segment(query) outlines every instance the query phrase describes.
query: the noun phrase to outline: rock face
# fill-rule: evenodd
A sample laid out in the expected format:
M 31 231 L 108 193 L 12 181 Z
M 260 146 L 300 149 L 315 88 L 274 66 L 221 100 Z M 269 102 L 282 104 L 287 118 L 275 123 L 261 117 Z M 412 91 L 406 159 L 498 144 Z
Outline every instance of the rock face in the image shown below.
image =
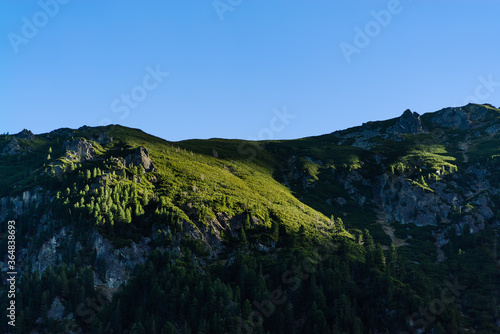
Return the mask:
M 471 128 L 470 127 L 471 120 L 470 122 L 469 116 L 463 108 L 447 108 L 438 112 L 432 119 L 432 121 L 436 126 L 448 128 L 454 128 L 463 130 Z
M 419 114 L 408 109 L 397 119 L 397 120 L 395 125 L 385 128 L 381 128 L 374 122 L 365 122 L 362 126 L 357 128 L 356 131 L 336 131 L 331 135 L 338 136 L 339 140 L 336 145 L 342 145 L 348 140 L 352 139 L 355 141 L 350 145 L 369 150 L 377 146 L 377 144 L 372 138 L 388 139 L 396 141 L 404 140 L 403 134 L 413 134 L 426 133 L 428 131 L 423 125 Z
M 26 129 L 17 134 L 12 136 L 12 137 L 1 151 L 0 155 L 13 155 L 30 152 L 32 150 L 31 146 L 27 145 L 26 141 L 30 141 L 35 138 L 32 132 Z M 23 140 L 24 142 L 19 141 Z
M 62 320 L 63 317 L 65 312 L 65 308 L 62 303 L 59 297 L 56 297 L 53 302 L 49 310 L 48 311 L 47 317 L 51 319 L 58 320 Z
M 464 108 L 468 113 L 470 118 L 473 122 L 484 121 L 485 121 L 488 115 L 488 110 L 485 106 L 481 105 L 474 104 L 470 104 L 464 107 Z
M 102 285 L 112 289 L 118 288 L 121 284 L 129 279 L 130 274 L 135 266 L 144 262 L 150 251 L 148 244 L 151 238 L 144 238 L 138 243 L 133 243 L 129 246 L 117 249 L 95 229 L 92 229 L 91 234 L 92 248 L 95 250 L 97 257 L 105 260 L 106 270 L 103 276 L 96 279 L 95 285 Z M 41 246 L 37 253 L 31 256 L 32 272 L 36 270 L 41 274 L 48 268 L 62 263 L 62 255 L 60 250 L 64 243 L 69 237 L 73 233 L 71 227 L 63 227 Z M 77 242 L 76 251 L 82 251 L 81 245 Z
M 97 255 L 97 258 L 105 260 L 106 268 L 105 277 L 100 277 L 95 284 L 101 284 L 112 289 L 118 288 L 121 284 L 129 279 L 130 274 L 135 266 L 139 264 L 144 263 L 150 251 L 150 247 L 148 245 L 150 238 L 144 238 L 138 243 L 132 243 L 131 246 L 127 246 L 119 249 L 115 249 L 109 240 L 106 239 L 94 229 L 92 233 L 92 237 L 93 247 Z
M 431 120 L 436 126 L 444 128 L 451 128 L 464 130 L 478 127 L 484 125 L 488 118 L 489 110 L 483 105 L 469 104 L 463 107 L 459 107 L 445 108 L 433 114 Z
M 370 140 L 376 137 L 383 136 L 383 135 L 379 129 L 371 129 L 368 127 L 362 127 L 362 130 L 348 134 L 342 134 L 341 138 L 337 145 L 342 145 L 346 140 L 353 139 L 354 141 L 353 145 L 367 150 L 372 148 L 377 145 Z
M 113 138 L 109 137 L 107 134 L 103 133 L 101 133 L 96 140 L 96 142 L 102 145 L 108 144 L 108 143 L 113 141 Z
M 82 160 L 91 160 L 96 157 L 96 153 L 92 145 L 92 143 L 82 138 L 78 138 L 70 141 L 66 141 L 64 144 L 64 148 L 66 149 L 66 154 L 67 158 L 73 161 Z
M 394 127 L 394 132 L 401 134 L 414 134 L 421 133 L 425 132 L 420 119 L 420 115 L 415 112 L 411 112 L 408 108 L 403 114 L 397 121 L 396 125 Z
M 24 191 L 21 195 L 14 197 L 4 197 L 0 198 L 0 220 L 5 221 L 13 217 L 17 217 L 23 214 L 24 210 L 31 208 L 35 208 L 40 205 L 43 201 L 48 199 L 47 193 L 43 193 L 41 187 L 36 187 L 29 190 Z
M 71 129 L 67 128 L 60 128 L 49 133 L 50 136 L 59 136 L 69 139 L 75 135 L 75 131 Z
M 14 137 L 9 141 L 2 151 L 2 155 L 13 155 L 21 153 L 23 151 L 19 141 L 18 138 Z
M 34 272 L 36 270 L 41 274 L 46 269 L 55 265 L 61 264 L 62 258 L 62 253 L 56 250 L 61 247 L 63 240 L 67 239 L 70 232 L 70 228 L 62 228 L 59 232 L 53 235 L 49 240 L 42 244 L 40 249 L 37 254 L 31 257 L 32 262 L 32 266 L 31 270 Z
M 142 166 L 146 172 L 153 172 L 157 171 L 152 160 L 149 156 L 149 153 L 145 147 L 139 146 L 135 151 L 135 152 L 129 155 L 125 158 L 125 163 L 127 167 L 138 166 Z

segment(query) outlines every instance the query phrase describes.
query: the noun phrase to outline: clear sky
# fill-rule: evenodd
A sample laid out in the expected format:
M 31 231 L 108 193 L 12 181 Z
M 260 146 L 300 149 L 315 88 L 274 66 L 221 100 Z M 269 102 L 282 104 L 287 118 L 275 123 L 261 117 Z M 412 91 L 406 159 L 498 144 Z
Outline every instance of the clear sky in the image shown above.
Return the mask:
M 289 139 L 322 134 L 372 121 L 397 117 L 407 108 L 422 113 L 465 104 L 470 101 L 500 105 L 500 1 L 429 1 L 249 0 L 171 0 L 153 1 L 51 0 L 31 1 L 1 0 L 0 8 L 0 132 L 16 133 L 25 128 L 41 134 L 62 127 L 77 128 L 84 125 L 120 124 L 140 129 L 168 140 L 179 140 L 193 138 Z

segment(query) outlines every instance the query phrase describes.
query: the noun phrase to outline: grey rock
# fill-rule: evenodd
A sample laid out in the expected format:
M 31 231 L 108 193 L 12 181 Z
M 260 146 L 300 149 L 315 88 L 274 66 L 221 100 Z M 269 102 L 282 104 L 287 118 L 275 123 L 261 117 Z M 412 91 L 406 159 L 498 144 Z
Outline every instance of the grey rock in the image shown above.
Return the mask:
M 62 320 L 64 315 L 65 309 L 59 297 L 55 297 L 55 298 L 47 314 L 48 318 L 56 320 Z
M 500 124 L 494 124 L 484 130 L 489 134 L 494 134 L 500 132 Z
M 149 153 L 145 147 L 139 146 L 135 151 L 135 152 L 129 155 L 125 158 L 125 162 L 127 167 L 137 166 L 141 166 L 144 168 L 145 172 L 153 172 L 157 171 L 152 160 L 149 156 Z
M 24 210 L 30 208 L 35 208 L 40 205 L 43 200 L 47 200 L 46 194 L 42 193 L 42 187 L 36 187 L 31 189 L 24 191 L 22 195 L 17 196 L 13 197 L 4 197 L 0 199 L 0 219 L 4 220 L 16 218 L 23 214 Z
M 61 128 L 50 132 L 50 135 L 60 136 L 68 139 L 72 138 L 75 134 L 75 131 L 71 129 L 67 128 Z
M 108 144 L 108 143 L 113 141 L 113 138 L 108 136 L 106 133 L 100 133 L 97 139 L 96 138 L 96 142 L 102 145 Z
M 9 141 L 2 151 L 2 155 L 13 155 L 21 153 L 23 150 L 19 141 L 17 137 L 15 137 L 9 140 Z
M 465 129 L 469 129 L 471 124 L 471 120 L 469 119 L 469 115 L 464 108 L 452 107 L 454 108 L 446 108 L 439 111 L 434 114 L 431 120 L 435 125 L 442 127 L 448 128 Z
M 144 263 L 150 251 L 150 247 L 148 245 L 150 238 L 142 238 L 139 243 L 132 242 L 131 246 L 127 246 L 119 249 L 115 249 L 109 240 L 105 239 L 95 228 L 92 233 L 92 238 L 93 246 L 97 254 L 97 258 L 101 258 L 105 260 L 106 270 L 105 277 L 102 277 L 95 282 L 100 283 L 108 288 L 116 289 L 129 279 L 131 273 L 134 267 L 139 264 Z
M 96 153 L 92 145 L 92 143 L 82 138 L 79 138 L 64 142 L 64 147 L 66 150 L 66 157 L 72 161 L 87 160 L 91 160 L 96 157 Z
M 463 107 L 463 109 L 468 113 L 469 117 L 469 119 L 473 122 L 481 122 L 485 121 L 488 115 L 489 111 L 487 108 L 482 105 L 474 104 L 469 104 Z
M 266 246 L 261 244 L 257 244 L 256 247 L 257 250 L 261 252 L 268 253 L 269 253 L 270 249 L 270 248 Z
M 21 132 L 15 135 L 17 138 L 25 140 L 32 140 L 34 139 L 34 135 L 30 130 L 24 129 Z
M 424 133 L 425 131 L 423 127 L 421 122 L 420 115 L 408 109 L 404 111 L 403 115 L 399 117 L 393 129 L 394 133 L 405 134 L 409 134 Z
M 346 134 L 342 134 L 342 138 L 337 145 L 343 145 L 346 139 L 350 139 L 350 138 L 354 139 L 354 143 L 352 143 L 352 146 L 360 147 L 360 148 L 368 150 L 376 146 L 376 143 L 369 141 L 373 138 L 381 136 L 380 130 L 377 128 L 372 129 L 367 126 L 363 126 L 365 127 L 361 127 L 359 131 L 354 132 Z
M 413 185 L 404 177 L 399 177 L 383 175 L 381 179 L 381 187 L 380 194 L 383 207 L 389 221 L 395 221 L 404 224 L 413 223 L 418 226 L 435 225 L 439 223 L 438 217 L 448 216 L 451 208 L 436 192 L 430 192 Z
M 36 269 L 41 275 L 48 267 L 52 267 L 57 264 L 60 264 L 62 260 L 62 256 L 58 249 L 61 245 L 63 241 L 67 239 L 70 229 L 67 227 L 63 227 L 55 234 L 49 240 L 42 244 L 41 248 L 37 253 L 32 256 L 32 266 L 31 270 L 34 272 Z
M 341 205 L 344 205 L 348 202 L 342 197 L 337 197 L 336 200 L 337 203 Z

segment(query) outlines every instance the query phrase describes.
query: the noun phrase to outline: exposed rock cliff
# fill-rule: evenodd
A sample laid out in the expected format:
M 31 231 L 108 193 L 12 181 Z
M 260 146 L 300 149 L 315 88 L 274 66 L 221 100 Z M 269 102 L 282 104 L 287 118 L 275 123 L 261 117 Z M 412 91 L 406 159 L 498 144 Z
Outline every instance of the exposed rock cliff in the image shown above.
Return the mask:
M 133 153 L 129 155 L 125 158 L 125 162 L 127 167 L 137 166 L 141 166 L 144 168 L 145 172 L 153 172 L 157 171 L 152 160 L 149 156 L 149 153 L 147 149 L 141 146 L 139 146 Z
M 24 129 L 21 132 L 15 135 L 17 138 L 25 140 L 32 140 L 34 139 L 34 135 L 30 130 Z
M 82 138 L 70 140 L 65 142 L 63 146 L 66 150 L 66 157 L 73 161 L 87 160 L 91 160 L 96 157 L 96 153 L 92 145 L 92 143 Z
M 394 133 L 409 134 L 414 134 L 421 133 L 425 132 L 420 119 L 420 115 L 415 112 L 411 112 L 408 108 L 401 117 L 399 117 L 394 128 Z

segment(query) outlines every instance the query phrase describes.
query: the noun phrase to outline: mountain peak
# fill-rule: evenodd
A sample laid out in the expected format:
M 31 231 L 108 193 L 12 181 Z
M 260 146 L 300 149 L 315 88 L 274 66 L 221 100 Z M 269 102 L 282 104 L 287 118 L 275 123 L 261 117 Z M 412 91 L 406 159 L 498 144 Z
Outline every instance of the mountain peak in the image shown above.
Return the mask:
M 22 131 L 15 135 L 17 138 L 27 140 L 32 140 L 34 137 L 34 135 L 30 130 L 24 129 Z
M 412 112 L 410 109 L 406 109 L 402 115 L 398 119 L 396 124 L 394 128 L 394 132 L 402 134 L 411 134 L 422 133 L 426 132 L 423 127 L 421 122 L 420 115 L 416 112 Z

